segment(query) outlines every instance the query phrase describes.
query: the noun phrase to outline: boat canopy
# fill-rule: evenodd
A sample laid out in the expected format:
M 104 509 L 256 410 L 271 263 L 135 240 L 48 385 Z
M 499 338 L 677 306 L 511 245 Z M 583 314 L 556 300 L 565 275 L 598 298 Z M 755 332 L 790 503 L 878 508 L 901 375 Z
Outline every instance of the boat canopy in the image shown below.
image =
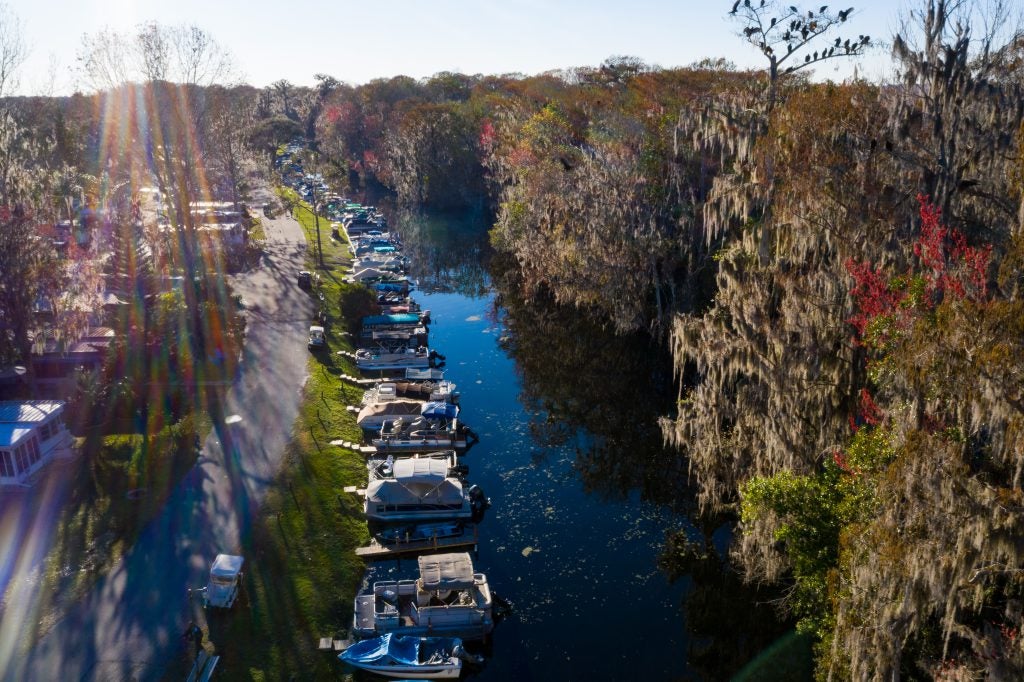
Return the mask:
M 394 461 L 394 477 L 406 483 L 421 481 L 435 482 L 438 477 L 444 478 L 447 474 L 450 462 L 444 459 L 424 458 L 404 458 Z
M 418 325 L 420 322 L 420 317 L 418 314 L 404 313 L 399 314 L 377 315 L 365 316 L 362 320 L 363 327 L 385 325 L 408 324 Z
M 437 591 L 463 589 L 471 589 L 474 584 L 473 567 L 469 553 L 458 553 L 440 554 L 428 556 L 422 556 L 418 558 L 421 586 L 424 590 Z
M 458 413 L 458 406 L 451 403 L 439 401 L 433 401 L 424 403 L 421 409 L 421 415 L 427 418 L 435 418 L 454 419 Z
M 393 506 L 403 506 L 438 505 L 446 507 L 459 508 L 464 504 L 465 500 L 461 485 L 457 479 L 446 478 L 444 473 L 439 476 L 427 471 L 411 477 L 401 478 L 396 470 L 395 478 L 371 481 L 366 490 L 367 503 Z M 396 460 L 394 469 L 398 469 L 402 460 Z M 443 467 L 447 470 L 447 464 L 442 463 Z
M 244 561 L 244 557 L 224 554 L 218 554 L 214 561 L 210 572 L 212 576 L 231 578 L 236 577 L 241 570 Z

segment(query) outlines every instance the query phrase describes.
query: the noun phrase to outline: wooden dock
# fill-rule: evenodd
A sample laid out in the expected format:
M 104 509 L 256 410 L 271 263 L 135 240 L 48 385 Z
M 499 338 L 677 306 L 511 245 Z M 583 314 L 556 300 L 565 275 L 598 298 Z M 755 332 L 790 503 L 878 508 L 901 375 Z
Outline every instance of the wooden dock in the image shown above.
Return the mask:
M 401 541 L 392 544 L 384 545 L 372 538 L 368 546 L 357 548 L 355 551 L 358 556 L 369 559 L 380 559 L 395 558 L 409 554 L 465 547 L 475 547 L 478 543 L 478 528 L 476 524 L 469 524 L 464 529 L 462 534 L 458 536 L 439 538 L 432 538 L 405 542 Z

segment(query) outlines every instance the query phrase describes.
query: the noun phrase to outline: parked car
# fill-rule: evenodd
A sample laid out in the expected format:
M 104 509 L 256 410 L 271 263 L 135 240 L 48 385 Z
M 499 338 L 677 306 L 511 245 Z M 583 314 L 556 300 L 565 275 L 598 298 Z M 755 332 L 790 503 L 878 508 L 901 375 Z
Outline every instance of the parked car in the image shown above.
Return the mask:
M 236 600 L 239 594 L 243 574 L 241 570 L 244 561 L 243 557 L 224 554 L 218 554 L 211 567 L 208 585 L 204 589 L 204 607 L 230 608 Z
M 309 332 L 308 349 L 313 350 L 322 348 L 326 345 L 325 332 L 324 327 L 315 325 L 309 327 Z

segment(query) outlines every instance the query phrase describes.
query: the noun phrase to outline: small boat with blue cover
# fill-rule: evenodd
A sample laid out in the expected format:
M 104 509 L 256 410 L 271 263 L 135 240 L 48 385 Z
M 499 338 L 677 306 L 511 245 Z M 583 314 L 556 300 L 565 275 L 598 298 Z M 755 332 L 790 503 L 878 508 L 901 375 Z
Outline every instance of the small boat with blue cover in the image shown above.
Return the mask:
M 407 679 L 457 679 L 461 672 L 464 654 L 461 639 L 453 637 L 412 637 L 388 634 L 356 643 L 339 655 L 339 659 L 353 667 L 389 677 Z

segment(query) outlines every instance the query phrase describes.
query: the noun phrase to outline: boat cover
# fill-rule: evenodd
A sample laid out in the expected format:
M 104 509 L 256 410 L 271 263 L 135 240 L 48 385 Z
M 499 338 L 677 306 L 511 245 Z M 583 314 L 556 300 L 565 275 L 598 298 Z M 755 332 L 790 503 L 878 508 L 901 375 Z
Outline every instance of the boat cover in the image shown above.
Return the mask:
M 438 505 L 459 508 L 464 504 L 465 500 L 461 485 L 458 480 L 425 473 L 399 480 L 396 470 L 396 478 L 376 480 L 369 483 L 366 490 L 366 499 L 369 504 L 378 505 Z M 399 469 L 398 464 L 403 460 L 398 460 L 395 464 L 395 469 Z M 447 470 L 447 464 L 443 465 Z
M 458 406 L 451 403 L 438 401 L 433 401 L 424 403 L 421 409 L 421 415 L 427 418 L 442 419 L 454 419 L 458 413 Z
M 408 290 L 408 282 L 379 282 L 374 284 L 374 288 L 379 291 L 403 292 Z
M 404 313 L 399 314 L 377 315 L 367 316 L 363 318 L 362 323 L 363 327 L 382 325 L 388 325 L 411 324 L 417 325 L 421 322 L 419 314 Z
M 361 423 L 369 418 L 384 415 L 390 415 L 394 417 L 408 416 L 412 416 L 421 412 L 422 401 L 400 399 L 372 404 L 362 408 L 357 415 L 357 422 Z
M 399 459 L 394 463 L 394 477 L 404 482 L 427 481 L 435 482 L 438 477 L 442 478 L 446 477 L 451 462 L 445 459 L 425 458 L 414 457 Z
M 412 380 L 421 380 L 438 381 L 444 378 L 444 370 L 438 369 L 418 369 L 410 368 L 405 370 L 405 378 Z
M 211 575 L 230 578 L 236 577 L 241 570 L 244 561 L 243 557 L 218 553 L 211 568 Z
M 424 590 L 437 591 L 471 588 L 474 584 L 472 563 L 469 553 L 458 553 L 440 554 L 428 556 L 422 556 L 418 558 L 421 585 Z
M 457 638 L 426 638 L 398 636 L 389 634 L 356 643 L 339 655 L 339 660 L 358 665 L 383 665 L 394 664 L 416 666 L 428 664 L 435 665 L 446 662 L 455 647 L 461 645 L 461 640 Z

